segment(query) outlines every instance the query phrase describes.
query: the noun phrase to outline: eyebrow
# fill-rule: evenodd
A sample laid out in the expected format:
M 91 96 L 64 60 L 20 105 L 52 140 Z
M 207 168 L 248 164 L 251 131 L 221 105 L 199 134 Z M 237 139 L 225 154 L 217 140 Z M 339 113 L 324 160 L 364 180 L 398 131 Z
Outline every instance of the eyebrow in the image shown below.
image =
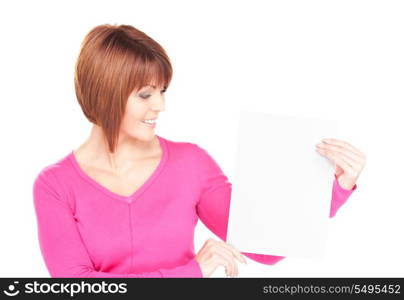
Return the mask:
M 147 85 L 144 87 L 149 87 L 156 88 L 156 86 L 152 85 Z M 163 87 L 163 89 L 166 89 L 168 87 Z
M 147 85 L 143 86 L 140 90 L 144 90 L 148 87 L 152 87 L 155 88 L 155 86 L 153 85 Z

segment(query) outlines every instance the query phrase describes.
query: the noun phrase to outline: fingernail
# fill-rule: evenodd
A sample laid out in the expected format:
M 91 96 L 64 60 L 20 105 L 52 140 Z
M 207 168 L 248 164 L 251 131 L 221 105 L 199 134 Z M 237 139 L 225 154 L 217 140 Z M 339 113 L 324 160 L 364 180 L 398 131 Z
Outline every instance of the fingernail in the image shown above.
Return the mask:
M 327 143 L 331 142 L 330 141 L 329 139 L 322 139 L 322 142 Z

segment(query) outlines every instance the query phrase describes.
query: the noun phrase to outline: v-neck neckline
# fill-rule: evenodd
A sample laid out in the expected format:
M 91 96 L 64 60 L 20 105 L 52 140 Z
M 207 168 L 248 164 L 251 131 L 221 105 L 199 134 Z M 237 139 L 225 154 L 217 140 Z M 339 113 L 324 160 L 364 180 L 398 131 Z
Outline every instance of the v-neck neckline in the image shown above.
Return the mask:
M 76 158 L 73 150 L 69 153 L 69 158 L 74 168 L 80 176 L 82 178 L 87 182 L 105 194 L 111 197 L 124 202 L 131 203 L 143 193 L 153 182 L 158 176 L 161 172 L 166 164 L 168 157 L 168 148 L 165 139 L 161 137 L 156 134 L 162 151 L 162 155 L 159 163 L 152 173 L 142 185 L 134 192 L 129 196 L 124 196 L 113 192 L 104 186 L 99 183 L 94 179 L 84 172 L 84 171 L 79 164 Z

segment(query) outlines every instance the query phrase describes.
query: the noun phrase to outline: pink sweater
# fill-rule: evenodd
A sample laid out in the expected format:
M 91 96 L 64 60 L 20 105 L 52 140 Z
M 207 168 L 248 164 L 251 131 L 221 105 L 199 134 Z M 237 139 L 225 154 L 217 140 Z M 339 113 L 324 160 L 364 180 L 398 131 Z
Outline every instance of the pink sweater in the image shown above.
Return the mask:
M 157 168 L 141 187 L 129 197 L 118 195 L 96 182 L 81 169 L 72 151 L 68 155 L 57 162 L 42 169 L 36 178 L 33 187 L 33 193 L 40 249 L 49 273 L 54 277 L 202 277 L 202 272 L 195 258 L 194 239 L 194 230 L 199 218 L 220 240 L 226 241 L 228 219 L 232 185 L 215 160 L 202 148 L 195 144 L 186 142 L 174 142 L 158 136 L 163 152 L 162 158 Z M 357 186 L 350 191 L 340 187 L 335 176 L 329 217 L 333 217 Z M 256 262 L 272 265 L 285 257 L 241 252 Z

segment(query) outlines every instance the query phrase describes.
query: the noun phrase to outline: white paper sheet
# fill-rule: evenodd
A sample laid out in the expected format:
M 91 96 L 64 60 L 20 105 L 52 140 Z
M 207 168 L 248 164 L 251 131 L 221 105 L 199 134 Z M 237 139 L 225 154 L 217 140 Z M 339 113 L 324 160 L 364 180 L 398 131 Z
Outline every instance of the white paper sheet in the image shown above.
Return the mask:
M 295 116 L 288 116 L 248 111 L 241 111 L 239 117 L 235 177 L 233 182 L 227 240 L 240 251 L 280 256 L 318 259 L 323 257 L 326 244 L 335 167 L 332 161 L 316 151 L 315 145 L 325 138 L 338 138 L 338 121 L 334 120 Z

